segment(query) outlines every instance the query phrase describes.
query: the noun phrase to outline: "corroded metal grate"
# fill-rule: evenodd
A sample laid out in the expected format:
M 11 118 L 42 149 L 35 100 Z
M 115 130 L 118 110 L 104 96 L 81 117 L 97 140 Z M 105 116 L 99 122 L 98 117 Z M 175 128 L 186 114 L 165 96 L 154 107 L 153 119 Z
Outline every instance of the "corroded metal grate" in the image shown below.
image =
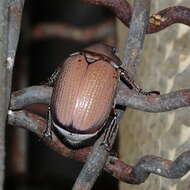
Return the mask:
M 135 166 L 131 166 L 123 162 L 116 157 L 112 156 L 101 144 L 101 137 L 97 142 L 94 147 L 89 147 L 77 150 L 73 150 L 69 149 L 63 144 L 59 140 L 55 135 L 52 139 L 45 138 L 41 139 L 52 149 L 62 155 L 69 158 L 78 160 L 83 162 L 87 161 L 84 169 L 79 176 L 73 189 L 91 189 L 102 167 L 108 172 L 120 180 L 132 184 L 139 184 L 144 182 L 151 173 L 168 178 L 178 178 L 183 176 L 190 170 L 190 151 L 184 152 L 174 161 L 167 160 L 163 158 L 149 155 L 141 158 Z M 182 6 L 170 7 L 163 10 L 149 17 L 150 4 L 150 0 L 135 0 L 132 15 L 132 10 L 128 2 L 124 0 L 83 0 L 83 2 L 87 3 L 103 5 L 111 9 L 118 18 L 128 27 L 130 26 L 129 34 L 124 57 L 123 65 L 127 70 L 131 78 L 134 78 L 138 66 L 140 61 L 139 60 L 142 50 L 145 34 L 157 32 L 175 23 L 182 23 L 190 26 L 190 9 Z M 31 131 L 41 138 L 43 137 L 43 132 L 46 126 L 46 121 L 39 116 L 28 112 L 24 109 L 25 106 L 30 104 L 39 103 L 49 104 L 52 91 L 52 87 L 42 86 L 34 86 L 12 93 L 10 107 L 8 114 L 8 123 L 14 126 L 22 127 Z M 120 106 L 125 107 L 129 107 L 149 112 L 163 112 L 172 110 L 190 105 L 190 89 L 185 89 L 161 95 L 149 96 L 137 93 L 134 89 L 129 89 L 120 84 L 116 98 L 116 103 Z M 110 34 L 106 32 L 105 28 L 110 27 L 111 29 L 111 34 L 114 34 L 112 22 L 106 21 L 106 22 L 89 29 L 90 33 L 86 30 L 89 35 L 87 40 L 101 39 Z M 33 37 L 37 39 L 43 37 L 44 28 L 51 27 L 52 32 L 48 34 L 46 32 L 46 36 L 57 35 L 65 38 L 64 32 L 60 34 L 61 29 L 58 25 L 50 26 L 44 25 L 34 29 L 33 32 Z M 69 38 L 75 40 L 84 42 L 86 39 L 75 36 L 71 32 Z M 78 31 L 79 37 L 84 31 L 71 27 L 71 31 L 74 30 Z M 100 33 L 102 35 L 93 36 Z M 95 28 L 97 32 L 94 33 Z M 116 135 L 113 138 L 113 142 Z

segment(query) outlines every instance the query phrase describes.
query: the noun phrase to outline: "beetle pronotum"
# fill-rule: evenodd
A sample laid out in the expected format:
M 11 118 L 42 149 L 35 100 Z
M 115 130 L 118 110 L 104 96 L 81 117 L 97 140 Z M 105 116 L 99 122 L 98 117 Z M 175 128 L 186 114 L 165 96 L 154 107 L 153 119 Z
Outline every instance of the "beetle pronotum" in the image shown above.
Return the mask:
M 129 78 L 126 71 L 121 66 L 120 68 L 121 63 L 120 59 L 116 56 L 114 48 L 103 44 L 96 44 L 78 52 L 70 55 L 65 61 L 63 65 L 60 69 L 53 90 L 51 101 L 48 112 L 48 124 L 45 133 L 46 136 L 51 136 L 51 130 L 53 129 L 56 134 L 65 142 L 65 144 L 73 148 L 81 147 L 93 142 L 92 139 L 96 139 L 102 130 L 102 129 L 111 130 L 117 126 L 117 117 L 113 110 L 115 106 L 114 100 L 120 78 L 131 88 L 135 88 L 139 92 L 143 93 Z

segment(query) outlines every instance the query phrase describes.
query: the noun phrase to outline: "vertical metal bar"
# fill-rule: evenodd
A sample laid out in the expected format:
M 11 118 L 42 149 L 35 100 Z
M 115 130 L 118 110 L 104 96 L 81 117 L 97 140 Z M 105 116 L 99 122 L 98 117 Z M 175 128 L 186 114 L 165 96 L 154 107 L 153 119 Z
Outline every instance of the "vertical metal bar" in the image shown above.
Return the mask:
M 22 175 L 26 174 L 27 168 L 27 131 L 22 130 L 24 129 L 20 129 L 14 128 L 16 129 L 11 129 L 7 131 L 8 135 L 8 144 L 7 148 L 9 149 L 7 159 L 8 157 L 8 168 L 11 176 L 15 176 Z M 22 12 L 24 5 L 24 0 L 16 0 L 18 1 L 13 1 L 9 6 L 9 36 L 8 51 L 8 55 L 9 59 L 14 59 L 15 57 L 19 35 L 21 20 L 22 16 Z M 13 88 L 19 89 L 24 88 L 27 82 L 27 70 L 26 72 L 27 62 L 25 55 L 23 58 L 23 51 L 18 53 L 17 54 L 19 59 L 15 59 L 18 64 L 18 70 L 17 68 L 18 74 L 15 78 L 16 80 L 14 84 L 13 83 Z
M 142 52 L 143 45 L 147 27 L 149 18 L 150 8 L 151 0 L 135 0 L 134 5 L 133 13 L 131 23 L 129 29 L 128 38 L 126 44 L 124 58 L 123 65 L 127 70 L 128 71 L 131 78 L 134 79 L 136 72 L 137 67 L 140 61 L 140 56 Z
M 20 9 L 15 9 L 13 5 L 18 4 L 24 1 L 13 1 L 1 0 L 0 3 L 0 58 L 0 189 L 3 189 L 4 178 L 5 160 L 5 130 L 7 114 L 11 91 L 12 73 L 14 63 L 14 59 L 17 45 L 18 41 L 19 31 L 20 25 L 17 25 L 21 22 L 14 22 L 20 20 L 19 14 Z M 13 11 L 18 10 L 15 12 Z
M 3 188 L 4 178 L 5 158 L 5 130 L 7 113 L 9 100 L 10 95 L 7 87 L 6 85 L 7 83 L 7 72 L 8 66 L 6 61 L 7 55 L 7 50 L 8 36 L 7 38 L 8 32 L 8 27 L 7 29 L 8 21 L 8 13 L 7 4 L 8 6 L 7 0 L 0 0 L 0 48 L 0 190 L 4 189 Z

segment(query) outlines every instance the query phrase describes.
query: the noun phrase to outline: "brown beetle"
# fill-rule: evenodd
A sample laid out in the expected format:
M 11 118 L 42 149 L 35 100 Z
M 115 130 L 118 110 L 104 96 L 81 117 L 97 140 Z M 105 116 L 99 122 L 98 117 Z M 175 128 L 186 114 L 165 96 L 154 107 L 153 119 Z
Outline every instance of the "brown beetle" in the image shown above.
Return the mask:
M 121 63 L 120 59 L 115 54 L 115 49 L 109 46 L 102 44 L 96 44 L 74 54 L 67 58 L 60 70 L 54 86 L 48 113 L 48 125 L 45 134 L 47 136 L 51 135 L 51 129 L 53 129 L 58 136 L 65 142 L 65 144 L 73 148 L 79 147 L 87 145 L 93 141 L 103 129 L 115 128 L 117 125 L 117 118 L 115 114 L 113 114 L 112 109 L 115 106 L 114 99 L 116 92 L 119 79 L 121 78 L 128 84 L 130 88 L 136 88 L 140 93 L 140 91 L 129 79 L 126 71 L 120 67 Z

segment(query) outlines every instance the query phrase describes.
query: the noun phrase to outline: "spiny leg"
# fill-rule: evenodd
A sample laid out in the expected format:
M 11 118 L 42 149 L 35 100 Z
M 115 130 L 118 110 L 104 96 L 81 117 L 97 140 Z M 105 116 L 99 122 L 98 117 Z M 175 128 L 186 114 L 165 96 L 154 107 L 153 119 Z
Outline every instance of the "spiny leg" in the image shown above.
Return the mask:
M 61 66 L 58 66 L 51 76 L 49 77 L 47 82 L 45 82 L 45 85 L 49 86 L 53 86 L 60 72 L 61 68 Z
M 117 133 L 118 128 L 117 121 L 117 117 L 118 117 L 116 113 L 115 112 L 116 111 L 113 111 L 114 113 L 111 114 L 108 119 L 105 127 L 104 138 L 102 143 L 100 144 L 105 146 L 107 151 L 110 151 L 111 149 L 111 141 L 114 134 Z
M 148 91 L 150 92 L 145 91 L 142 89 L 132 80 L 131 79 L 128 74 L 126 70 L 121 67 L 119 67 L 121 80 L 131 89 L 133 89 L 138 93 L 144 95 L 150 95 L 154 94 L 156 95 L 160 95 L 160 92 L 158 91 Z

